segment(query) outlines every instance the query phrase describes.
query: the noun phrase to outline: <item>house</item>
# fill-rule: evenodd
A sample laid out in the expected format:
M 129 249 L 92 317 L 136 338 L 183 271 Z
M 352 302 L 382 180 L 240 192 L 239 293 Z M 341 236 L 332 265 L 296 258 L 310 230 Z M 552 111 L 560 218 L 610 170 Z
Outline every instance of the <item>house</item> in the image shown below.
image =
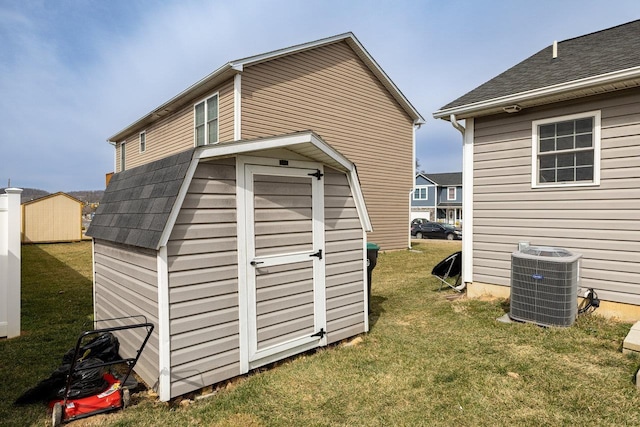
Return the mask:
M 114 174 L 86 234 L 94 238 L 94 319 L 101 320 L 143 315 L 156 326 L 135 370 L 147 384 L 155 386 L 163 401 L 248 372 L 251 369 L 368 331 L 366 234 L 371 228 L 355 165 L 315 134 L 309 131 L 273 137 L 200 146 Z M 132 330 L 118 333 L 122 355 L 134 356 L 141 338 Z M 101 325 L 118 326 L 122 320 L 111 320 Z
M 323 39 L 229 62 L 130 125 L 110 137 L 109 141 L 115 148 L 116 172 L 148 163 L 197 146 L 276 136 L 311 129 L 330 145 L 356 164 L 373 226 L 368 238 L 383 249 L 406 248 L 408 243 L 406 229 L 409 218 L 409 202 L 406 195 L 413 189 L 415 130 L 424 122 L 423 118 L 351 32 Z M 385 170 L 385 182 L 379 181 L 379 174 Z
M 462 172 L 454 173 L 442 173 L 432 174 L 420 173 L 416 174 L 415 186 L 411 202 L 411 219 L 421 218 L 425 218 L 432 221 L 445 222 L 451 224 L 460 224 L 462 221 Z
M 59 192 L 22 203 L 22 243 L 44 243 L 82 241 L 82 212 L 83 202 L 63 192 Z
M 518 247 L 519 242 L 564 248 L 583 255 L 580 263 L 580 285 L 583 290 L 594 288 L 602 302 L 598 310 L 601 314 L 631 320 L 640 319 L 640 141 L 640 51 L 636 48 L 640 42 L 640 21 L 633 22 L 552 44 L 487 82 L 436 111 L 433 117 L 447 120 L 463 134 L 463 169 L 465 233 L 463 243 L 463 277 L 471 297 L 485 293 L 508 297 L 510 289 L 510 256 Z

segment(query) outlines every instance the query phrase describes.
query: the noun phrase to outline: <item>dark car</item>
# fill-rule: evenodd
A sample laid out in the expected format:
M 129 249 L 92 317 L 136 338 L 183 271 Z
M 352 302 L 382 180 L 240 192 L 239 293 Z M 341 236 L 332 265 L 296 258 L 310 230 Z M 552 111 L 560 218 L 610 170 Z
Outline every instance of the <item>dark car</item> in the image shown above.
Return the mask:
M 462 239 L 462 231 L 449 224 L 433 222 L 423 222 L 421 223 L 416 223 L 411 225 L 411 236 L 420 239 L 426 238 L 429 239 L 445 239 L 449 240 Z

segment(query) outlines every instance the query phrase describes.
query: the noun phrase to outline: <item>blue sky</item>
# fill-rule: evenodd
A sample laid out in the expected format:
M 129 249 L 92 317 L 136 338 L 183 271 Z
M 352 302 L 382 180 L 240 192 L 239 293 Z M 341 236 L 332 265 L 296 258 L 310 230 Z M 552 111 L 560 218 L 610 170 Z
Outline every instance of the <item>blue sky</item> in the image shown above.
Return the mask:
M 113 149 L 105 140 L 228 61 L 350 31 L 354 34 L 428 122 L 417 133 L 417 155 L 422 169 L 430 173 L 461 171 L 461 136 L 449 123 L 432 119 L 432 112 L 552 43 L 614 26 L 640 18 L 640 1 L 556 0 L 394 1 L 288 1 L 102 0 L 0 0 L 0 186 L 32 187 L 50 191 L 94 190 L 104 188 L 104 174 L 113 170 Z

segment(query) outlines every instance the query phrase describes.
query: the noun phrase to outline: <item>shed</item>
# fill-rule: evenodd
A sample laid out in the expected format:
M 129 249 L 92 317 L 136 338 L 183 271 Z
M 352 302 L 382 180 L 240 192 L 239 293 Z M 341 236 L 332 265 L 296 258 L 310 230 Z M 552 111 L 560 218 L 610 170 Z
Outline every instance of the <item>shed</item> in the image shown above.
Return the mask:
M 310 131 L 268 138 L 199 147 L 113 175 L 87 234 L 94 239 L 94 313 L 97 320 L 144 314 L 156 327 L 135 371 L 166 400 L 233 377 L 260 366 L 368 331 L 366 268 L 366 232 L 372 230 L 354 164 Z M 120 334 L 122 353 L 135 351 L 133 331 Z
M 82 239 L 82 212 L 83 202 L 63 192 L 59 192 L 26 202 L 22 204 L 22 243 L 38 243 L 78 241 Z

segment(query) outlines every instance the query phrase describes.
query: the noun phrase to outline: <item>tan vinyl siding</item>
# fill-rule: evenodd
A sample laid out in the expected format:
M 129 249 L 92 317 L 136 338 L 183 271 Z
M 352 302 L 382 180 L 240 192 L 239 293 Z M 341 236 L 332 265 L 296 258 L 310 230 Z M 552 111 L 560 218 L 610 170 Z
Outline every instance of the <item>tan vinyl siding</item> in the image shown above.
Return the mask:
M 141 129 L 125 139 L 125 167 L 128 169 L 160 159 L 185 150 L 194 146 L 194 104 L 218 92 L 219 96 L 219 142 L 233 141 L 233 80 L 229 80 L 216 89 L 190 102 L 178 110 L 155 122 L 145 129 Z M 140 145 L 139 134 L 141 130 L 146 130 L 146 149 L 144 153 L 140 153 Z M 116 172 L 120 172 L 120 145 L 122 141 L 118 141 L 116 148 Z
M 82 226 L 81 222 L 82 208 L 82 203 L 64 194 L 54 194 L 22 205 L 22 242 L 29 243 L 58 242 L 78 241 L 82 239 Z
M 363 233 L 348 182 L 346 175 L 329 168 L 325 168 L 325 236 L 326 258 L 326 299 L 328 343 L 336 342 L 348 337 L 364 332 L 364 318 L 365 314 L 364 297 L 364 264 Z
M 122 246 L 95 239 L 94 246 L 95 289 L 94 303 L 97 320 L 142 315 L 156 327 L 139 359 L 134 370 L 151 387 L 158 381 L 159 362 L 158 349 L 157 260 L 155 251 Z M 140 329 L 116 332 L 120 345 L 120 354 L 124 357 L 134 357 L 144 338 L 144 332 Z M 98 322 L 97 327 L 121 326 L 123 322 Z M 127 323 L 142 323 L 139 318 Z
M 225 159 L 198 165 L 186 197 L 167 245 L 168 259 L 171 344 L 171 393 L 172 397 L 215 383 L 240 374 L 239 359 L 238 277 L 237 262 L 237 236 L 235 201 L 235 159 Z
M 515 115 L 500 115 L 475 119 L 474 164 L 474 281 L 509 286 L 510 282 L 510 253 L 517 249 L 518 241 L 528 241 L 532 244 L 564 247 L 583 256 L 581 263 L 581 287 L 596 289 L 601 299 L 640 305 L 640 191 L 640 89 L 631 89 L 609 95 L 600 96 L 524 111 Z M 597 110 L 601 110 L 601 178 L 599 186 L 531 189 L 531 122 L 535 120 Z
M 386 249 L 406 247 L 409 218 L 409 192 L 413 187 L 412 121 L 409 117 L 346 43 L 342 42 L 244 68 L 242 76 L 242 139 L 248 139 L 312 129 L 325 140 L 357 165 L 361 184 L 374 230 L 368 237 Z

